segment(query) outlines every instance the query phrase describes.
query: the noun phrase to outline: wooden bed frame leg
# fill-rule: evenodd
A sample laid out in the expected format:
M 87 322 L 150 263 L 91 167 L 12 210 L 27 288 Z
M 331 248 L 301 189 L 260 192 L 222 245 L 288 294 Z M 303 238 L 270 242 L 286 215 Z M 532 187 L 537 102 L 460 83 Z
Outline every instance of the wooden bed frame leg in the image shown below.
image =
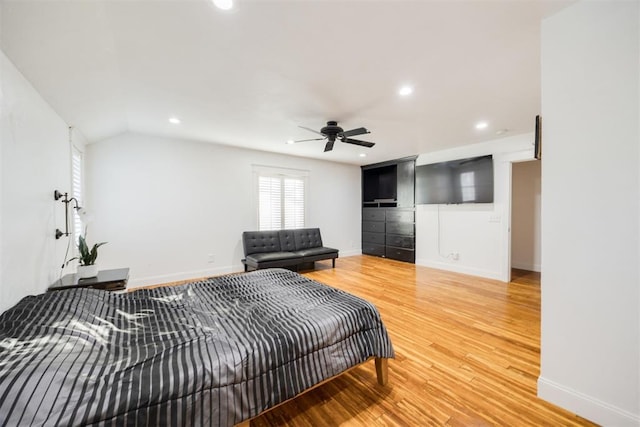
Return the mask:
M 377 377 L 377 382 L 381 385 L 385 386 L 388 382 L 388 358 L 375 358 L 376 373 Z

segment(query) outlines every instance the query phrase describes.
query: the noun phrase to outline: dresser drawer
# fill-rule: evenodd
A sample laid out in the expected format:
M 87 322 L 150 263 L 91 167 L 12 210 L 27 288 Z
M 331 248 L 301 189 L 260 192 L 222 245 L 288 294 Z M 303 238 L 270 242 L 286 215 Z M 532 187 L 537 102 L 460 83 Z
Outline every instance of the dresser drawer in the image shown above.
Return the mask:
M 397 248 L 414 249 L 414 237 L 410 236 L 394 235 L 386 234 L 386 245 L 391 246 Z
M 387 246 L 386 248 L 385 255 L 387 258 L 402 261 L 414 263 L 415 261 L 415 253 L 413 250 L 405 249 L 401 249 Z
M 386 222 L 386 234 L 395 234 L 409 236 L 414 236 L 414 224 L 412 223 L 390 222 Z
M 364 208 L 362 214 L 362 220 L 365 221 L 385 221 L 385 211 L 384 209 L 376 208 Z
M 365 243 L 372 243 L 380 245 L 384 245 L 385 243 L 385 234 L 383 233 L 377 233 L 363 232 L 362 235 L 362 242 Z
M 386 212 L 386 221 L 391 222 L 408 222 L 413 223 L 415 219 L 414 211 L 410 210 L 388 209 Z
M 364 254 L 379 256 L 384 256 L 385 254 L 385 246 L 371 243 L 364 243 L 363 241 L 362 252 Z
M 363 232 L 384 233 L 385 231 L 385 223 L 383 222 L 369 221 L 363 221 L 362 226 L 362 230 Z

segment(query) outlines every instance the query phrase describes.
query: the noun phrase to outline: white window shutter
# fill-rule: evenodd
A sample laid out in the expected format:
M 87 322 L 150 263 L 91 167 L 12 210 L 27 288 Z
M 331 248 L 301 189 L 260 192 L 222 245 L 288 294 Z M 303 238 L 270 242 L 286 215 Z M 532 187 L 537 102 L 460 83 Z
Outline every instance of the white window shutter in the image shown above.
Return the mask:
M 275 177 L 264 176 L 260 176 L 258 185 L 259 201 L 259 230 L 277 230 L 281 228 L 282 218 L 282 195 L 280 179 Z
M 80 207 L 84 207 L 83 194 L 83 155 L 77 148 L 73 147 L 72 152 L 72 197 L 76 199 Z M 73 231 L 76 242 L 77 242 L 79 236 L 83 234 L 82 223 L 73 202 L 69 205 L 73 213 Z
M 258 202 L 259 230 L 273 230 L 303 228 L 305 224 L 305 204 L 306 176 L 293 176 L 272 171 L 261 171 L 258 175 Z
M 304 228 L 304 182 L 302 179 L 288 178 L 284 178 L 283 182 L 284 190 L 284 228 L 287 229 Z

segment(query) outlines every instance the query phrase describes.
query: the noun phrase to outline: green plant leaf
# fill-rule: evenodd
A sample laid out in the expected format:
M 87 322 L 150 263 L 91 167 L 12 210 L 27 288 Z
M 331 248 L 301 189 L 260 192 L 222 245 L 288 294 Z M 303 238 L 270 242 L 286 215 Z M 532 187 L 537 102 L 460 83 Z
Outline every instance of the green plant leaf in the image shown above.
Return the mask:
M 92 248 L 90 254 L 89 252 L 88 260 L 89 264 L 86 265 L 92 265 L 94 264 L 98 254 L 97 249 L 101 246 L 107 243 L 108 242 L 103 242 L 99 243 L 96 243 Z
M 85 238 L 83 235 L 79 236 L 78 248 L 80 255 L 71 259 L 70 261 L 74 259 L 79 259 L 81 265 L 86 266 L 94 264 L 97 258 L 97 249 L 108 242 L 102 242 L 94 244 L 90 251 Z M 86 229 L 85 232 L 86 235 Z
M 78 247 L 80 255 L 79 257 L 81 265 L 90 265 L 85 262 L 88 260 L 89 254 L 89 250 L 85 240 L 84 236 L 79 236 L 79 240 Z

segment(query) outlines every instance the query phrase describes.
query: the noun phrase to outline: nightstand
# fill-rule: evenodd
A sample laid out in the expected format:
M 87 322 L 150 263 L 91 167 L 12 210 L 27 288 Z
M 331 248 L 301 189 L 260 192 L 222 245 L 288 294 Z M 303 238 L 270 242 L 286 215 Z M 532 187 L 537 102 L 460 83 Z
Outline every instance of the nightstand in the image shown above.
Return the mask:
M 101 270 L 96 277 L 80 279 L 77 278 L 77 274 L 69 274 L 64 276 L 59 280 L 53 283 L 47 290 L 52 291 L 77 288 L 89 288 L 112 291 L 119 291 L 126 290 L 126 287 L 129 275 L 129 268 Z

